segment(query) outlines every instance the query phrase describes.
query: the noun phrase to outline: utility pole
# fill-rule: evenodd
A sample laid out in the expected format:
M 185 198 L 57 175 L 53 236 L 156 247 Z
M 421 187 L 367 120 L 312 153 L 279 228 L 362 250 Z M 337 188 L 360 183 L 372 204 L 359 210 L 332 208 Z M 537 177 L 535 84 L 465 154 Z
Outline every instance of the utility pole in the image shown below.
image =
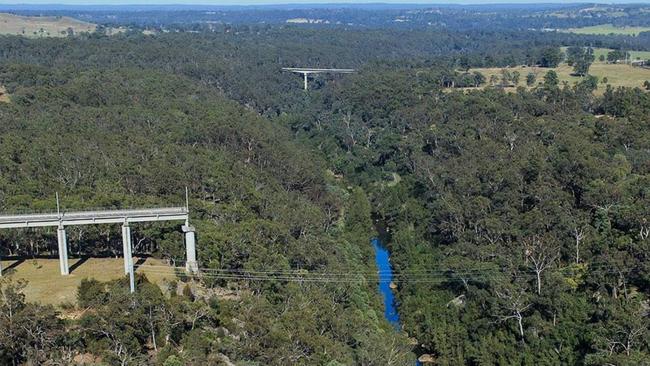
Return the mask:
M 185 207 L 187 212 L 189 212 L 189 191 L 187 185 L 185 188 L 185 193 L 186 203 Z
M 57 215 L 60 219 L 61 218 L 60 209 L 60 204 L 58 192 L 55 192 L 56 199 L 57 211 Z

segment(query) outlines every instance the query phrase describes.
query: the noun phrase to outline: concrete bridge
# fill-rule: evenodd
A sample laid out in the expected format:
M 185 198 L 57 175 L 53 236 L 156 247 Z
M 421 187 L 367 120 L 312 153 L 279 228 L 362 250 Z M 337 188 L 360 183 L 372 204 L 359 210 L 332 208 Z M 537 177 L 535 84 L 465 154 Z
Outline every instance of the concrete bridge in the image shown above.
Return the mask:
M 285 71 L 302 74 L 304 78 L 304 90 L 308 90 L 308 74 L 329 73 L 353 73 L 357 71 L 353 69 L 335 69 L 313 68 L 282 68 L 283 71 Z
M 12 215 L 0 215 L 0 229 L 43 227 L 57 227 L 58 249 L 61 275 L 69 275 L 67 239 L 65 227 L 67 226 L 101 224 L 122 224 L 122 234 L 125 274 L 129 274 L 131 279 L 131 291 L 134 291 L 133 265 L 131 228 L 129 223 L 169 221 L 184 221 L 182 228 L 185 237 L 186 255 L 186 270 L 189 274 L 198 272 L 198 267 L 196 259 L 196 248 L 195 229 L 189 223 L 189 208 L 185 207 L 175 207 L 140 209 L 80 211 L 34 214 Z M 0 268 L 0 277 L 2 274 L 2 268 Z

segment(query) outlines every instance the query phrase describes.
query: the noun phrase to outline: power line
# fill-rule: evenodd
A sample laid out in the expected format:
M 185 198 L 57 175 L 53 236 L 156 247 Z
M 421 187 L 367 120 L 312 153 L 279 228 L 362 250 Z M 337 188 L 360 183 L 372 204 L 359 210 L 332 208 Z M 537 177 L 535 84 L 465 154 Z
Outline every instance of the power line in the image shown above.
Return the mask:
M 268 271 L 263 273 L 238 270 L 234 272 L 215 272 L 208 268 L 200 268 L 199 277 L 204 278 L 232 280 L 263 281 L 306 282 L 331 283 L 345 283 L 376 282 L 385 283 L 389 282 L 400 283 L 438 283 L 467 280 L 489 280 L 503 277 L 498 275 L 510 276 L 510 273 L 490 271 L 479 271 L 450 273 L 436 272 L 404 273 L 394 276 L 388 273 L 384 274 L 374 273 L 352 272 L 345 274 L 338 274 L 334 276 L 326 272 L 301 272 L 287 273 Z M 139 267 L 151 273 L 164 274 L 174 274 L 184 271 L 185 267 L 175 266 L 144 265 Z M 600 269 L 595 269 L 589 272 L 593 274 L 599 273 L 604 274 L 612 273 L 629 274 L 632 270 L 622 271 L 614 269 L 605 270 L 604 266 Z M 517 273 L 518 277 L 532 279 L 536 277 L 535 271 L 522 271 Z
M 511 271 L 516 271 L 516 273 L 535 273 L 535 270 L 529 268 L 525 270 L 516 268 L 506 267 L 484 266 L 486 267 L 476 267 L 469 269 L 445 268 L 412 270 L 387 270 L 371 271 L 373 270 L 360 271 L 355 268 L 337 272 L 330 271 L 322 272 L 299 269 L 288 270 L 284 269 L 263 271 L 259 270 L 206 268 L 206 267 L 199 268 L 202 272 L 206 272 L 224 274 L 246 274 L 265 275 L 269 274 L 276 275 L 308 275 L 313 274 L 333 276 L 349 276 L 352 272 L 353 274 L 380 275 L 385 274 L 397 277 L 406 275 L 423 274 L 425 275 L 430 274 L 451 275 L 455 274 L 459 275 L 488 272 L 494 272 L 507 274 Z M 614 271 L 617 269 L 609 263 L 602 262 L 590 264 L 584 269 L 593 273 L 595 269 L 610 268 Z M 144 265 L 140 267 L 171 269 L 169 268 L 175 268 L 184 269 L 184 266 L 148 265 Z M 560 271 L 570 271 L 575 269 L 572 267 L 555 268 Z

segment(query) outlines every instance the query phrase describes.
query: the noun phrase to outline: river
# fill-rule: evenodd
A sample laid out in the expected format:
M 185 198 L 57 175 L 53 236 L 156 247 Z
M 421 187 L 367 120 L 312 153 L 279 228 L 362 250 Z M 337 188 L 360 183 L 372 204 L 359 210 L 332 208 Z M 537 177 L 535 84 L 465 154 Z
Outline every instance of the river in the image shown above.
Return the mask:
M 383 298 L 384 308 L 384 316 L 397 331 L 401 331 L 401 325 L 399 316 L 396 307 L 394 294 L 390 286 L 393 279 L 393 271 L 390 262 L 390 255 L 387 249 L 382 246 L 381 241 L 377 238 L 375 238 L 371 240 L 375 251 L 375 259 L 379 274 L 379 290 Z M 421 366 L 420 362 L 416 360 L 416 366 Z
M 396 330 L 401 330 L 401 326 L 399 316 L 395 304 L 394 294 L 390 286 L 393 276 L 392 271 L 392 267 L 389 260 L 389 251 L 383 247 L 379 239 L 375 238 L 372 242 L 375 252 L 375 259 L 379 274 L 379 290 L 383 298 L 384 308 L 384 317 L 394 326 Z

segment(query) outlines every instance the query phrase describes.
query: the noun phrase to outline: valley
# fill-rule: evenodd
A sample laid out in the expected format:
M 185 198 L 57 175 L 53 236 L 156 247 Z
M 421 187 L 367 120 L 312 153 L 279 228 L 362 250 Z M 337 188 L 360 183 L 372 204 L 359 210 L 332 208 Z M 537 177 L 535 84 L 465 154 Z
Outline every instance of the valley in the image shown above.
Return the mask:
M 649 72 L 641 63 L 650 53 L 650 38 L 643 31 L 636 35 L 557 32 L 561 29 L 650 27 L 646 4 L 554 4 L 305 4 L 257 6 L 181 5 L 0 5 L 0 11 L 52 20 L 84 19 L 96 32 L 27 31 L 0 35 L 0 195 L 0 265 L 0 364 L 19 365 L 102 363 L 108 365 L 402 366 L 407 365 L 643 365 L 650 357 L 650 251 L 650 111 Z M 285 71 L 335 69 L 355 72 L 309 74 L 307 88 L 303 76 Z M 107 222 L 80 211 L 111 211 Z M 151 207 L 175 207 L 171 212 L 151 211 Z M 168 213 L 177 223 L 160 221 Z M 135 216 L 133 208 L 150 210 Z

